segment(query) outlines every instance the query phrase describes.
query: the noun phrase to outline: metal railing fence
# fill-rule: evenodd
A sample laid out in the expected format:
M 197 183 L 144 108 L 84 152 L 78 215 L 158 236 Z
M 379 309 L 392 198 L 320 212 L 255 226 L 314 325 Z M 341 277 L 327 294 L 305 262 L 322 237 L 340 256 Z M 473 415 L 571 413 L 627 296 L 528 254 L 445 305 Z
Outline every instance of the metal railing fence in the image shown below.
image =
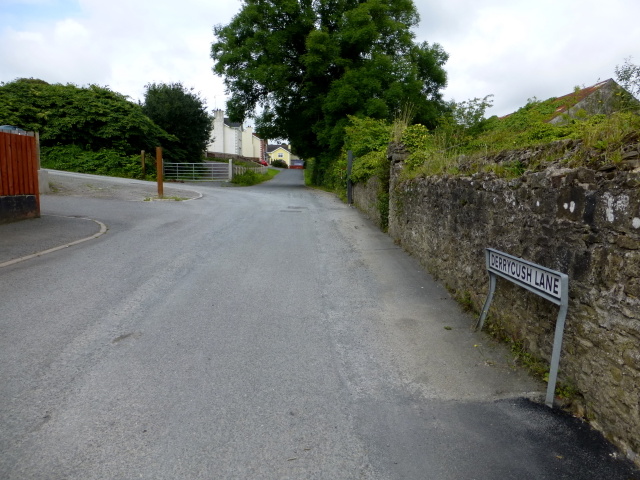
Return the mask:
M 232 165 L 231 161 L 228 163 L 213 162 L 191 163 L 163 163 L 164 180 L 202 181 L 218 181 L 231 179 Z
M 214 162 L 192 163 L 163 163 L 164 180 L 171 180 L 194 181 L 216 181 L 231 180 L 233 176 L 242 174 L 249 170 L 252 170 L 262 174 L 267 173 L 268 167 L 260 165 L 250 166 L 234 165 L 231 159 L 228 163 Z

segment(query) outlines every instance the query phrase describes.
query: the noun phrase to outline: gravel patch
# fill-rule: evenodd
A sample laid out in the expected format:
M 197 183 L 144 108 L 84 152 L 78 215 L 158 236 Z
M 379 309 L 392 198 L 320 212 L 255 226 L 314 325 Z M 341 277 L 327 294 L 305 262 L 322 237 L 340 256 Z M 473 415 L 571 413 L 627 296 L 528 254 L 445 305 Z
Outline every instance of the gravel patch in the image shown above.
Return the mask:
M 118 178 L 108 179 L 101 177 L 90 178 L 86 177 L 75 177 L 54 174 L 49 177 L 50 195 L 73 196 L 122 200 L 129 201 L 146 201 L 158 199 L 157 184 L 150 182 L 142 182 Z M 172 200 L 188 200 L 198 198 L 202 195 L 195 191 L 170 186 L 165 183 L 164 188 L 164 198 Z

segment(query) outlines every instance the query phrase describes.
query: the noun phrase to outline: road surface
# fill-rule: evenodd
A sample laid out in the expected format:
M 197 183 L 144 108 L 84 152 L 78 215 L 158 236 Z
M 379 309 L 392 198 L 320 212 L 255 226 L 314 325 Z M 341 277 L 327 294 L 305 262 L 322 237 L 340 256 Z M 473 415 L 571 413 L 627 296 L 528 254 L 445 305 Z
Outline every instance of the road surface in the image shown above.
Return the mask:
M 249 188 L 223 188 L 200 185 L 175 186 L 197 192 L 181 202 L 149 202 L 64 195 L 42 196 L 44 218 L 54 219 L 53 215 L 93 218 L 109 227 L 104 236 L 0 269 L 0 479 L 548 479 L 640 479 L 637 471 L 584 423 L 539 404 L 546 388 L 515 367 L 506 351 L 483 334 L 470 331 L 474 321 L 414 261 L 358 213 L 329 194 L 304 188 L 301 171 L 286 171 L 267 184 Z

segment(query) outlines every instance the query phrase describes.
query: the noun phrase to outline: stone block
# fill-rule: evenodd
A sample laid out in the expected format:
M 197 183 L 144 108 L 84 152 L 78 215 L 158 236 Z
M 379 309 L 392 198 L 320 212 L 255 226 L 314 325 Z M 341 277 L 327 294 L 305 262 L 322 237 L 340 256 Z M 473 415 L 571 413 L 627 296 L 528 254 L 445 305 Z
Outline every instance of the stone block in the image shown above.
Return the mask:
M 36 218 L 40 216 L 38 201 L 35 195 L 15 195 L 13 196 L 0 196 L 0 224 L 12 222 L 30 218 Z

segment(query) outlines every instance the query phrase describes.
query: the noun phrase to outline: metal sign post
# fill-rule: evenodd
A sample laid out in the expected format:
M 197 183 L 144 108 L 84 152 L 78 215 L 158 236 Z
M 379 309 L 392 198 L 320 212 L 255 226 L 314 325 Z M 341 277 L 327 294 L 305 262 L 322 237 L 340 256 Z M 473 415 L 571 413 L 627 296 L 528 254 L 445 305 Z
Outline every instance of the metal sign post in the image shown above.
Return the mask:
M 564 274 L 521 259 L 493 249 L 486 248 L 486 264 L 490 279 L 490 285 L 489 292 L 476 327 L 481 331 L 495 292 L 497 275 L 504 278 L 560 306 L 559 312 L 556 324 L 546 399 L 546 405 L 552 408 L 557 378 L 564 328 L 568 307 L 568 276 Z
M 347 201 L 348 205 L 353 205 L 353 199 L 352 190 L 353 188 L 351 180 L 351 174 L 353 162 L 353 153 L 350 149 L 347 153 Z

